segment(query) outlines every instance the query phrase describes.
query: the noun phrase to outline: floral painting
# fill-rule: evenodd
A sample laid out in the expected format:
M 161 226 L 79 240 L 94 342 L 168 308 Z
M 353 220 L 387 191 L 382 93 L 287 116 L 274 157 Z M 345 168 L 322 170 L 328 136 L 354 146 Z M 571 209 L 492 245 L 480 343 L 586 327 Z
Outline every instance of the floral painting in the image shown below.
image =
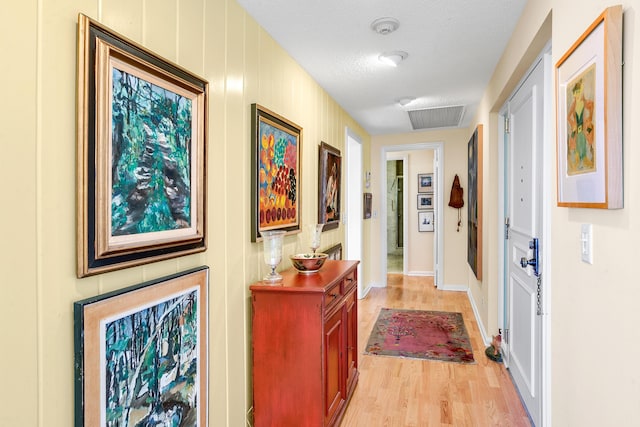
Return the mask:
M 596 172 L 595 119 L 595 95 L 596 67 L 593 63 L 589 68 L 570 82 L 566 88 L 567 118 L 567 175 L 573 175 L 592 172 Z
M 255 148 L 255 175 L 254 183 L 255 189 L 253 242 L 260 238 L 260 232 L 271 230 L 281 230 L 290 231 L 299 230 L 300 226 L 299 216 L 300 210 L 299 190 L 300 186 L 300 149 L 301 129 L 284 118 L 261 107 L 254 105 Z

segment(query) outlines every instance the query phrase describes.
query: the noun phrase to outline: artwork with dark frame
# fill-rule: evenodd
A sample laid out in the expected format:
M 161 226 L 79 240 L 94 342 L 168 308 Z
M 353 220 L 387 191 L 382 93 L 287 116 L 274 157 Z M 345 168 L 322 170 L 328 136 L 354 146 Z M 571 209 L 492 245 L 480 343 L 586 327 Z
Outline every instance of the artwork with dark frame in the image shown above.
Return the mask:
M 266 231 L 280 230 L 291 234 L 300 232 L 301 199 L 300 194 L 302 127 L 258 104 L 251 104 L 252 118 L 252 212 L 251 242 L 262 241 L 261 232 Z
M 430 193 L 426 194 L 418 194 L 417 199 L 417 208 L 418 210 L 422 210 L 433 209 L 434 207 L 434 197 L 433 193 Z
M 206 129 L 208 82 L 168 61 L 80 13 L 78 20 L 77 148 L 77 276 L 81 277 L 206 250 L 205 222 Z
M 341 155 L 339 150 L 322 141 L 319 147 L 319 168 L 318 197 L 318 223 L 324 223 L 323 231 L 334 229 L 338 227 L 340 221 L 341 193 Z
M 343 244 L 339 243 L 335 245 L 326 249 L 326 250 L 322 251 L 322 253 L 326 253 L 328 256 L 327 260 L 328 259 L 337 260 L 341 260 L 342 258 L 342 245 Z
M 75 426 L 124 425 L 165 425 L 169 420 L 176 425 L 191 419 L 190 425 L 203 426 L 208 424 L 208 294 L 209 268 L 204 266 L 74 303 L 75 369 Z
M 468 143 L 468 197 L 467 204 L 468 240 L 467 244 L 468 254 L 468 262 L 478 280 L 482 280 L 482 210 L 483 158 L 482 154 L 483 126 L 478 124 Z
M 428 193 L 433 192 L 433 173 L 426 173 L 422 174 L 418 174 L 418 193 Z
M 420 232 L 434 232 L 434 211 L 432 210 L 430 211 L 424 211 L 418 212 L 419 229 L 417 230 Z
M 364 193 L 363 198 L 363 219 L 370 219 L 372 214 L 372 193 Z
M 622 6 L 613 6 L 605 10 L 591 25 L 556 64 L 557 116 L 557 166 L 558 182 L 557 205 L 563 207 L 614 209 L 623 208 L 622 121 Z

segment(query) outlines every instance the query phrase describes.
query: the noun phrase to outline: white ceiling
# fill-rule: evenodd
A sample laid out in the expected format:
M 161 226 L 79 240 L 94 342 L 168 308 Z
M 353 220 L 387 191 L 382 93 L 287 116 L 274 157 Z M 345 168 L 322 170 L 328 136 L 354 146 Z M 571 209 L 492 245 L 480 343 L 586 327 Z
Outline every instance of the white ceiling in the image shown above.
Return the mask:
M 464 106 L 460 127 L 467 127 L 475 114 L 479 101 L 527 0 L 237 0 L 243 8 L 371 135 L 413 132 L 407 111 L 439 107 Z M 383 17 L 394 17 L 401 24 L 395 32 L 385 35 L 378 34 L 371 29 L 372 22 Z M 381 63 L 378 58 L 382 52 L 405 50 L 409 56 L 395 68 Z M 399 105 L 397 101 L 407 97 L 416 99 L 405 106 Z

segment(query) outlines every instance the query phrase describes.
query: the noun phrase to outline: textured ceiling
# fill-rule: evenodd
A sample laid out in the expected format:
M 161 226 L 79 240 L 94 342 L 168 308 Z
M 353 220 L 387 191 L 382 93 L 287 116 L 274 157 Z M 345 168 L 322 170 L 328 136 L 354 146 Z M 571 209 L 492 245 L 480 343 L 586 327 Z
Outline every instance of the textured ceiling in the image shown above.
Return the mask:
M 460 106 L 464 108 L 459 125 L 446 127 L 467 127 L 474 116 L 484 90 L 520 16 L 526 0 L 245 0 L 237 0 L 240 4 L 365 130 L 373 135 L 410 132 L 414 131 L 408 112 L 412 110 L 438 111 L 440 107 Z M 386 35 L 378 34 L 371 29 L 372 22 L 383 17 L 393 17 L 401 24 L 396 31 Z M 409 56 L 395 68 L 381 63 L 378 58 L 381 53 L 398 50 L 407 52 Z M 415 99 L 403 106 L 397 102 L 404 98 Z

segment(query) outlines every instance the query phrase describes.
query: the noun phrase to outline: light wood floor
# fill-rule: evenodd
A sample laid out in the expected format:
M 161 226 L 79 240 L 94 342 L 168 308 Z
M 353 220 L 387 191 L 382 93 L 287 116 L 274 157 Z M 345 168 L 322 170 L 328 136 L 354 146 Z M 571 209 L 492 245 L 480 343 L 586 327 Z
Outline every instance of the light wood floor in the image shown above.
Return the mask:
M 485 347 L 467 295 L 463 292 L 439 291 L 434 287 L 432 278 L 404 276 L 400 274 L 388 274 L 388 288 L 373 288 L 366 298 L 358 301 L 359 341 L 359 381 L 340 427 L 354 427 L 483 426 L 531 426 L 505 365 L 490 361 L 484 354 Z M 391 357 L 364 355 L 364 350 L 374 323 L 382 307 L 461 312 L 470 337 L 476 363 L 466 365 L 447 362 L 407 359 Z

